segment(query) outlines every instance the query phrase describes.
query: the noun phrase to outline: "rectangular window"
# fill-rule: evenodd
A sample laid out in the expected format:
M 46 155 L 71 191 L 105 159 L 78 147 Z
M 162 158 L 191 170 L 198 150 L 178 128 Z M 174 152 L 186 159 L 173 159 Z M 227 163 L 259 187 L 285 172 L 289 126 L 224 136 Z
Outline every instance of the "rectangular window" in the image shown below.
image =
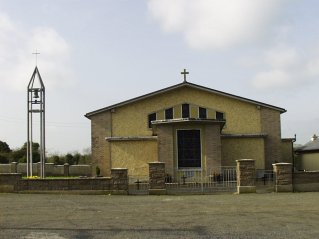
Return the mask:
M 205 108 L 199 107 L 199 118 L 202 119 L 207 119 L 207 109 Z
M 152 128 L 152 123 L 151 122 L 156 120 L 156 113 L 151 113 L 153 114 L 149 114 L 148 117 L 148 127 L 151 128 Z
M 189 104 L 182 104 L 182 118 L 189 118 L 190 113 Z
M 220 112 L 216 112 L 216 119 L 219 120 L 224 120 L 224 113 Z
M 177 130 L 178 163 L 178 168 L 200 168 L 201 166 L 201 147 L 200 134 L 200 130 Z
M 173 119 L 173 108 L 168 108 L 170 109 L 166 109 L 165 112 L 165 119 Z

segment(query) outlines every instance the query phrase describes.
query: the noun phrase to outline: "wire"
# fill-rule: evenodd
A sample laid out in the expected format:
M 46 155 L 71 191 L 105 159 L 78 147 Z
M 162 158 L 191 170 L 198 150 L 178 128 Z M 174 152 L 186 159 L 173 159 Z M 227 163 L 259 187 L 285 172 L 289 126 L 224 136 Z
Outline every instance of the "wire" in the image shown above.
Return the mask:
M 45 123 L 47 127 L 51 127 L 66 128 L 87 128 L 88 125 L 86 123 L 76 122 L 60 122 L 50 121 L 46 121 Z M 0 121 L 6 122 L 8 123 L 17 124 L 26 123 L 26 121 L 25 119 L 17 118 L 13 117 L 3 116 L 0 115 Z M 32 121 L 37 125 L 39 125 L 41 121 L 33 119 L 35 120 Z

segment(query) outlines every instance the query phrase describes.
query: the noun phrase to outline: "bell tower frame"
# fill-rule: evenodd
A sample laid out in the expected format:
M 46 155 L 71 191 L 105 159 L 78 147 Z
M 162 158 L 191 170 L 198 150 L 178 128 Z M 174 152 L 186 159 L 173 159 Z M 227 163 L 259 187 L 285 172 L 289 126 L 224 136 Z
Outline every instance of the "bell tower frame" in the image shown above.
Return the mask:
M 33 150 L 34 128 L 34 115 L 38 113 L 40 117 L 39 124 L 39 128 L 37 133 L 39 133 L 39 142 L 40 166 L 41 164 L 40 171 L 40 177 L 43 178 L 45 177 L 45 88 L 41 76 L 36 65 L 33 73 L 28 85 L 27 92 L 27 153 L 27 176 L 32 178 L 33 174 Z

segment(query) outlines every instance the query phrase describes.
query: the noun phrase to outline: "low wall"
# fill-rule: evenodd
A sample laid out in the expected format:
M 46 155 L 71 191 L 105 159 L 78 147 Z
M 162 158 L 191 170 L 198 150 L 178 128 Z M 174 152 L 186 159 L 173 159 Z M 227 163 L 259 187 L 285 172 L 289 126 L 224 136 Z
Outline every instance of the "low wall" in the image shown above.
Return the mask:
M 11 165 L 9 164 L 0 164 L 0 173 L 11 173 Z
M 86 178 L 55 179 L 23 179 L 22 174 L 14 173 L 8 173 L 0 174 L 0 192 L 6 192 L 37 191 L 67 191 L 78 190 L 76 191 L 85 190 L 93 190 L 106 191 L 113 194 L 128 194 L 128 184 L 127 169 L 112 169 L 112 177 L 98 177 L 94 178 L 90 177 Z M 123 174 L 124 170 L 127 173 Z
M 45 166 L 45 175 L 48 176 L 63 176 L 67 175 L 72 176 L 84 176 L 91 177 L 92 175 L 92 166 L 90 165 L 68 165 L 68 167 L 65 167 L 65 165 L 55 165 L 52 163 L 46 163 Z M 0 173 L 19 173 L 26 177 L 27 173 L 27 164 L 25 163 L 16 163 L 14 162 L 10 164 L 0 164 Z M 32 175 L 37 176 L 41 175 L 40 174 L 40 163 L 34 163 L 32 167 Z M 66 173 L 65 170 L 69 170 Z
M 112 190 L 112 178 L 86 178 L 80 179 L 81 178 L 77 179 L 23 179 L 19 181 L 18 187 L 18 191 L 53 191 L 74 190 L 105 190 L 109 191 Z
M 19 189 L 19 183 L 21 179 L 21 174 L 13 173 L 0 173 L 0 192 L 11 192 L 18 191 Z
M 72 176 L 92 176 L 92 166 L 90 165 L 70 165 L 69 168 L 69 175 Z
M 294 172 L 293 175 L 293 185 L 294 191 L 298 192 L 302 192 L 319 191 L 319 171 L 313 172 L 309 171 L 311 172 Z

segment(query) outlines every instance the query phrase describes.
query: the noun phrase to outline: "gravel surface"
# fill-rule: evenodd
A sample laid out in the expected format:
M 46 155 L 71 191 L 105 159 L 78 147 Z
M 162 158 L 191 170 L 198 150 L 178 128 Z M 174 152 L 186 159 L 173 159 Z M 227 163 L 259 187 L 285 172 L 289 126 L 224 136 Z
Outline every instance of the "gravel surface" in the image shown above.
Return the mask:
M 167 196 L 119 196 L 97 195 L 37 194 L 0 194 L 0 238 L 46 238 L 50 239 L 75 238 L 83 239 L 90 238 L 235 238 L 318 238 L 319 232 L 319 193 L 267 193 L 261 194 L 231 195 L 232 194 L 217 195 Z

